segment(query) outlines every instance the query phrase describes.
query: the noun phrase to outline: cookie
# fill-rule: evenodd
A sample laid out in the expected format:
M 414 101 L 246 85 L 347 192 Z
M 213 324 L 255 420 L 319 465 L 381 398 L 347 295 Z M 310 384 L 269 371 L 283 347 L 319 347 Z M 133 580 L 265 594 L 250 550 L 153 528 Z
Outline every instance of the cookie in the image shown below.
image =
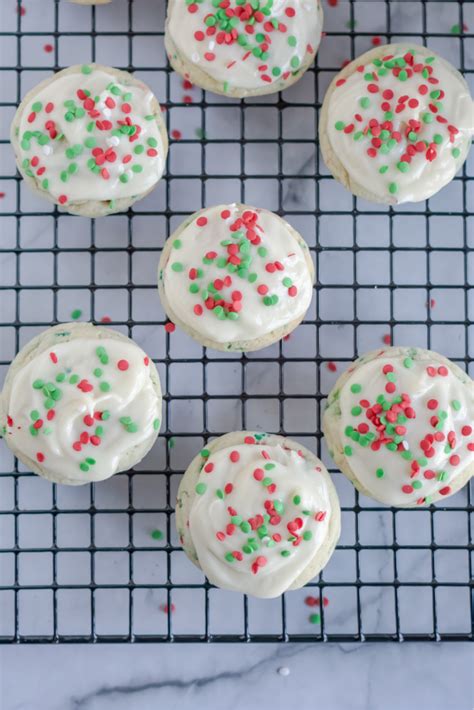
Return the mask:
M 231 204 L 206 208 L 194 214 L 174 232 L 164 245 L 159 266 L 158 283 L 162 304 L 169 318 L 202 345 L 219 350 L 249 351 L 261 349 L 284 337 L 302 321 L 309 307 L 313 293 L 314 269 L 309 250 L 304 240 L 287 222 L 269 211 L 240 204 Z
M 52 327 L 31 340 L 17 355 L 9 368 L 0 400 L 0 425 L 5 441 L 12 451 L 29 469 L 53 482 L 78 485 L 106 479 L 137 464 L 147 453 L 157 438 L 160 425 L 162 399 L 158 373 L 153 363 L 135 343 L 117 331 L 87 323 L 68 323 Z
M 464 371 L 443 356 L 428 350 L 403 347 L 393 347 L 362 356 L 341 376 L 329 396 L 323 420 L 323 428 L 329 450 L 336 463 L 361 493 L 385 504 L 397 507 L 416 507 L 443 500 L 460 490 L 474 474 L 474 383 Z
M 391 204 L 422 201 L 431 197 L 452 180 L 467 158 L 474 127 L 474 109 L 468 86 L 461 74 L 445 60 L 426 47 L 403 43 L 378 47 L 357 58 L 336 75 L 325 96 L 320 118 L 319 135 L 323 158 L 332 175 L 355 195 L 373 202 Z
M 159 104 L 147 86 L 126 72 L 96 64 L 69 67 L 42 82 L 29 92 L 19 106 L 12 125 L 11 140 L 20 173 L 34 191 L 68 212 L 88 217 L 97 217 L 127 210 L 135 201 L 144 197 L 156 186 L 164 171 L 168 145 L 167 135 Z
M 191 462 L 179 486 L 176 510 L 176 523 L 181 543 L 190 560 L 200 567 L 211 583 L 219 587 L 263 598 L 277 597 L 288 590 L 300 588 L 316 576 L 329 560 L 340 536 L 340 508 L 337 494 L 327 470 L 317 457 L 298 443 L 278 435 L 246 432 L 233 432 L 212 441 Z
M 208 0 L 185 2 L 181 0 L 169 0 L 165 32 L 165 47 L 173 69 L 197 86 L 215 93 L 237 98 L 269 94 L 283 90 L 297 81 L 313 63 L 321 38 L 323 19 L 323 12 L 320 0 L 297 0 L 286 2 L 279 0 L 269 0 L 245 3 L 235 0 L 223 4 Z

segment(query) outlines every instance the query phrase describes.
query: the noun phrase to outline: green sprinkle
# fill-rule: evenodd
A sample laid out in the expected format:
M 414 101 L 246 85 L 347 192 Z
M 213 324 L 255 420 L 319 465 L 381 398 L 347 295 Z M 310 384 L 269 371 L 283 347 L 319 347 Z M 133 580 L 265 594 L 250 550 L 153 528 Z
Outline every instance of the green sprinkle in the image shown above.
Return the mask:
M 405 368 L 410 369 L 414 364 L 414 362 L 412 358 L 408 357 L 406 358 L 405 358 L 403 363 Z
M 287 550 L 282 550 L 280 554 L 284 557 L 287 557 L 291 555 L 291 552 Z
M 293 498 L 293 504 L 295 505 L 299 505 L 301 502 L 301 497 L 299 495 L 295 495 Z
M 177 272 L 181 272 L 185 269 L 184 268 L 183 264 L 179 262 L 174 262 L 171 267 L 173 271 Z
M 367 97 L 362 97 L 359 102 L 360 106 L 365 109 L 370 107 L 370 99 Z
M 376 477 L 379 478 L 383 478 L 384 474 L 384 470 L 382 468 L 378 468 L 376 471 Z
M 451 403 L 452 407 L 455 411 L 459 411 L 460 410 L 462 405 L 461 404 L 458 400 L 453 400 Z
M 461 152 L 459 148 L 453 148 L 451 152 L 452 156 L 456 159 L 459 157 Z
M 110 391 L 111 387 L 111 386 L 107 381 L 106 383 L 105 381 L 100 383 L 99 387 L 102 392 L 106 392 Z
M 161 530 L 157 529 L 156 529 L 151 532 L 151 537 L 156 540 L 161 540 L 163 537 L 163 533 Z
M 79 467 L 83 472 L 87 472 L 90 470 L 88 464 L 84 462 L 83 462 L 81 463 L 80 463 Z
M 352 456 L 353 452 L 353 448 L 347 445 L 344 448 L 344 454 L 347 456 Z
M 82 65 L 81 70 L 84 75 L 87 75 L 92 73 L 92 69 L 90 66 L 86 65 Z
M 206 458 L 210 456 L 210 452 L 209 450 L 204 448 L 204 449 L 201 450 L 200 455 L 204 458 Z
M 303 534 L 303 539 L 306 541 L 308 541 L 312 539 L 312 532 L 310 531 L 305 531 Z
M 388 165 L 384 165 L 380 167 L 379 172 L 380 174 L 384 174 L 388 171 L 389 167 Z
M 359 384 L 355 383 L 351 385 L 351 392 L 355 394 L 360 393 L 362 390 L 362 386 Z
M 195 490 L 198 495 L 202 495 L 206 492 L 207 488 L 207 484 L 201 482 L 196 485 Z
M 398 191 L 398 184 L 394 182 L 393 182 L 389 184 L 389 192 L 392 194 L 396 194 Z
M 335 129 L 339 131 L 343 130 L 345 127 L 345 123 L 342 121 L 337 121 L 335 124 Z
M 71 316 L 70 316 L 72 320 L 76 320 L 80 318 L 82 315 L 82 310 L 78 309 L 76 309 L 71 312 Z
M 309 620 L 311 624 L 319 624 L 320 622 L 320 616 L 318 613 L 314 613 L 309 616 Z

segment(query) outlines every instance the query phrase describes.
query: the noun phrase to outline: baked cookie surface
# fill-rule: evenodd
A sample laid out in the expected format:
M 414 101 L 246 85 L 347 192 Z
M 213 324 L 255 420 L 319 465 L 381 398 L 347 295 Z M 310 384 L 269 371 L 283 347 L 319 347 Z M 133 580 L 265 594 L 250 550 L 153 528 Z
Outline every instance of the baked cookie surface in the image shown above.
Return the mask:
M 0 423 L 6 443 L 24 464 L 37 473 L 54 482 L 78 485 L 105 479 L 138 463 L 152 446 L 158 434 L 161 416 L 161 392 L 158 374 L 153 363 L 135 343 L 119 332 L 85 323 L 69 323 L 53 327 L 36 337 L 19 352 L 9 369 L 0 400 Z
M 394 347 L 364 355 L 342 375 L 329 395 L 323 422 L 323 429 L 330 452 L 339 467 L 362 493 L 388 505 L 403 507 L 426 505 L 446 498 L 459 490 L 474 473 L 474 383 L 464 371 L 444 357 L 431 351 L 413 348 Z
M 467 84 L 461 74 L 445 60 L 427 48 L 410 44 L 394 44 L 374 49 L 354 60 L 335 77 L 325 96 L 319 124 L 320 145 L 325 162 L 335 178 L 356 195 L 375 202 L 391 204 L 422 201 L 429 198 L 451 181 L 466 159 L 471 143 L 474 126 L 474 107 Z
M 170 62 L 175 70 L 200 87 L 214 92 L 234 97 L 241 97 L 271 93 L 285 89 L 299 79 L 314 60 L 320 42 L 323 22 L 323 13 L 320 0 L 269 0 L 245 3 L 235 0 L 227 2 L 169 0 L 166 27 L 165 44 Z
M 340 534 L 340 510 L 337 494 L 325 467 L 316 456 L 296 442 L 277 435 L 246 432 L 234 432 L 218 438 L 205 447 L 189 466 L 179 486 L 176 514 L 178 532 L 185 551 L 192 561 L 200 567 L 211 582 L 217 586 L 265 598 L 276 597 L 288 590 L 301 587 L 314 577 L 327 562 L 334 549 Z

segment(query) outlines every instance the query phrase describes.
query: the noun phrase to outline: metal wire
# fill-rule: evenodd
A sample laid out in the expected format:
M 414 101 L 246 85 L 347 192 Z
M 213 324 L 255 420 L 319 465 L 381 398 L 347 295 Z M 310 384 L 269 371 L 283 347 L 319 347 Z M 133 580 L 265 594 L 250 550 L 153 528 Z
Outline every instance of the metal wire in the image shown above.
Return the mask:
M 114 477 L 126 483 L 126 501 L 122 506 L 108 507 L 98 499 L 100 489 L 91 484 L 86 506 L 62 505 L 60 490 L 53 484 L 51 505 L 26 510 L 20 499 L 22 483 L 34 479 L 31 473 L 19 472 L 16 459 L 13 471 L 3 471 L 0 481 L 14 481 L 12 506 L 0 511 L 0 522 L 13 519 L 13 540 L 0 540 L 0 564 L 6 556 L 13 556 L 13 579 L 0 585 L 0 594 L 8 626 L 0 632 L 0 643 L 92 642 L 116 642 L 333 641 L 472 640 L 474 636 L 474 612 L 472 554 L 471 493 L 468 489 L 466 504 L 429 507 L 429 513 L 410 511 L 413 516 L 429 515 L 429 540 L 423 544 L 407 544 L 399 542 L 401 511 L 376 505 L 367 507 L 356 492 L 353 505 L 342 505 L 343 515 L 354 518 L 354 541 L 338 545 L 338 550 L 355 553 L 354 579 L 328 582 L 324 573 L 308 587 L 322 602 L 324 593 L 354 592 L 351 631 L 344 630 L 344 624 L 335 632 L 324 603 L 320 603 L 321 626 L 293 632 L 289 613 L 296 597 L 293 593 L 279 602 L 279 631 L 253 632 L 254 609 L 250 600 L 242 598 L 242 627 L 235 633 L 213 632 L 214 589 L 206 582 L 176 582 L 173 573 L 180 548 L 173 540 L 174 481 L 183 468 L 172 461 L 172 445 L 175 440 L 207 441 L 207 437 L 225 433 L 210 425 L 210 403 L 220 400 L 224 403 L 231 395 L 212 391 L 209 365 L 230 363 L 228 358 L 204 351 L 199 356 L 173 355 L 171 336 L 166 334 L 166 356 L 154 359 L 161 366 L 166 428 L 160 435 L 166 441 L 165 460 L 159 470 L 127 472 Z M 87 287 L 91 316 L 97 317 L 96 291 L 127 291 L 127 306 L 123 319 L 113 319 L 112 326 L 123 327 L 131 337 L 139 326 L 164 326 L 164 320 L 145 320 L 135 317 L 133 299 L 136 289 L 156 290 L 156 283 L 134 284 L 133 255 L 142 253 L 156 259 L 157 248 L 134 244 L 134 229 L 140 217 L 164 217 L 169 235 L 171 219 L 188 213 L 171 208 L 171 188 L 175 181 L 200 180 L 202 206 L 208 205 L 207 192 L 209 179 L 240 180 L 240 201 L 246 202 L 246 180 L 278 180 L 278 213 L 290 217 L 314 217 L 317 236 L 324 217 L 345 216 L 352 221 L 352 245 L 323 247 L 317 237 L 313 248 L 317 264 L 324 253 L 353 254 L 352 283 L 344 285 L 352 292 L 353 314 L 357 314 L 358 295 L 367 285 L 358 278 L 357 255 L 366 249 L 360 245 L 360 219 L 376 220 L 382 213 L 353 199 L 351 209 L 321 209 L 321 189 L 329 178 L 316 151 L 314 170 L 293 174 L 284 170 L 284 111 L 291 106 L 282 95 L 272 107 L 278 109 L 277 138 L 247 138 L 246 131 L 252 102 L 239 102 L 239 138 L 182 139 L 181 145 L 201 146 L 201 175 L 167 172 L 165 179 L 165 208 L 155 211 L 143 210 L 139 202 L 127 215 L 127 247 L 120 249 L 97 244 L 96 221 L 90 220 L 91 246 L 65 248 L 58 233 L 63 215 L 53 210 L 53 247 L 24 249 L 20 238 L 22 219 L 44 216 L 45 212 L 21 209 L 21 181 L 19 175 L 0 175 L 0 179 L 16 189 L 16 208 L 0 213 L 3 234 L 14 220 L 15 247 L 0 247 L 0 255 L 15 255 L 15 283 L 2 282 L 1 293 L 14 291 L 15 317 L 1 321 L 1 329 L 15 329 L 15 350 L 19 350 L 22 328 L 44 328 L 60 321 L 59 294 Z M 285 406 L 289 399 L 300 403 L 313 400 L 319 423 L 325 395 L 320 384 L 328 361 L 322 354 L 324 326 L 352 326 L 352 355 L 358 354 L 360 328 L 384 326 L 395 339 L 397 326 L 426 326 L 428 348 L 432 344 L 432 326 L 458 326 L 464 333 L 463 355 L 455 359 L 468 370 L 474 359 L 469 355 L 469 297 L 468 258 L 471 251 L 468 245 L 468 195 L 473 179 L 465 168 L 455 180 L 462 185 L 462 209 L 455 213 L 462 221 L 463 247 L 436 246 L 436 252 L 463 254 L 464 319 L 432 320 L 431 294 L 435 289 L 447 292 L 460 287 L 452 284 L 433 284 L 430 271 L 432 252 L 430 229 L 433 218 L 451 216 L 451 211 L 434 211 L 430 208 L 403 210 L 403 215 L 425 219 L 426 246 L 403 246 L 403 252 L 426 256 L 426 282 L 418 286 L 429 294 L 426 318 L 395 318 L 396 293 L 413 288 L 413 284 L 396 283 L 394 222 L 398 212 L 391 208 L 383 214 L 389 221 L 389 246 L 370 246 L 371 253 L 389 253 L 389 283 L 379 285 L 389 291 L 390 319 L 326 319 L 321 313 L 320 298 L 323 286 L 316 285 L 316 316 L 304 322 L 314 331 L 316 356 L 289 355 L 281 341 L 272 354 L 243 355 L 234 361 L 240 368 L 240 423 L 241 428 L 247 428 L 249 402 L 257 401 L 261 405 L 278 400 L 279 432 L 286 435 Z M 127 36 L 128 63 L 115 65 L 133 72 L 133 40 L 138 37 L 152 37 L 162 43 L 163 31 L 133 31 L 133 0 L 128 0 L 128 32 L 97 31 L 97 9 L 90 8 L 91 31 L 59 31 L 60 0 L 50 0 L 54 7 L 54 26 L 45 31 L 23 31 L 24 20 L 19 10 L 15 32 L 0 32 L 0 38 L 16 37 L 18 62 L 0 68 L 17 72 L 17 102 L 0 101 L 0 110 L 13 109 L 21 101 L 21 76 L 26 71 L 42 71 L 43 67 L 22 64 L 22 40 L 27 37 L 54 38 L 54 71 L 59 70 L 59 41 L 64 38 L 91 37 L 91 61 L 96 59 L 96 44 L 99 37 Z M 405 632 L 401 602 L 404 590 L 425 590 L 431 595 L 432 621 L 430 630 Z M 441 591 L 461 590 L 470 596 L 470 619 L 463 631 L 443 631 L 439 622 Z M 176 628 L 171 606 L 180 590 L 204 594 L 202 632 Z M 81 590 L 89 598 L 89 632 L 63 632 L 62 593 Z M 136 629 L 135 614 L 138 595 L 158 593 L 167 606 L 162 631 L 148 632 Z M 31 593 L 36 604 L 40 593 L 48 593 L 52 612 L 49 632 L 23 631 L 23 594 Z M 19 254 L 53 255 L 53 284 L 22 286 Z M 292 363 L 314 363 L 317 369 L 317 389 L 313 395 L 285 393 L 284 367 Z M 237 174 L 216 176 L 207 171 L 206 148 L 234 143 L 240 148 L 240 169 Z M 58 258 L 69 253 L 91 255 L 90 283 L 86 286 L 59 283 Z M 20 295 L 28 290 L 53 292 L 53 317 L 42 321 L 21 319 Z M 166 517 L 166 543 L 154 547 L 136 544 L 133 524 L 143 514 Z M 58 573 L 58 555 L 83 552 L 89 556 L 90 581 L 83 584 L 65 583 Z M 391 625 L 382 620 L 375 632 L 366 632 L 363 594 L 389 594 L 393 610 Z M 127 272 L 123 284 L 96 284 L 96 257 L 101 254 L 111 255 L 127 254 Z M 20 568 L 20 554 L 52 555 L 52 582 L 47 584 L 25 583 Z M 466 553 L 467 570 L 464 581 L 438 581 L 435 554 L 442 550 Z M 276 147 L 277 165 L 274 175 L 246 172 L 246 147 L 259 143 Z M 103 515 L 127 515 L 128 542 L 109 546 L 97 540 L 97 519 Z M 171 368 L 179 364 L 202 366 L 202 391 L 197 394 L 173 394 Z M 436 516 L 441 510 L 453 514 L 468 527 L 465 544 L 439 544 L 436 537 Z M 125 593 L 127 602 L 116 626 L 104 632 L 97 624 L 100 593 Z M 102 553 L 123 553 L 128 556 L 128 580 L 120 583 L 105 583 L 97 572 L 97 561 Z M 61 516 L 87 516 L 91 543 L 63 545 L 58 534 L 58 522 Z M 409 551 L 426 551 L 430 556 L 431 579 L 421 582 L 415 577 L 400 579 L 400 553 Z M 134 487 L 142 473 L 164 481 L 164 503 L 154 508 L 136 505 Z M 389 43 L 392 37 L 447 37 L 449 32 L 427 33 L 427 15 L 437 3 L 421 0 L 422 32 L 392 31 L 390 0 L 376 0 L 385 6 L 386 26 L 380 33 Z M 143 584 L 135 580 L 137 552 L 165 556 L 165 580 Z M 309 184 L 314 188 L 315 210 L 284 209 L 286 183 L 293 178 Z M 250 393 L 249 368 L 256 363 L 278 366 L 278 393 Z M 363 579 L 360 556 L 370 552 L 392 555 L 393 573 L 388 581 Z M 51 545 L 25 545 L 20 534 L 21 521 L 26 514 L 40 523 L 43 515 L 51 518 Z M 179 402 L 202 402 L 202 427 L 191 430 L 170 425 L 173 405 Z M 373 539 L 381 544 L 368 544 L 360 533 L 363 515 L 387 517 L 394 541 Z M 173 100 L 169 66 L 139 66 L 140 72 L 157 71 L 164 73 L 166 95 L 157 97 L 168 110 L 167 119 L 170 130 L 170 111 L 188 104 Z M 356 56 L 356 39 L 374 33 L 354 30 L 358 0 L 350 0 L 350 30 L 327 32 L 332 39 L 350 38 L 351 57 Z M 202 136 L 207 134 L 207 108 L 229 107 L 227 101 L 205 97 L 192 105 L 200 110 Z M 300 108 L 320 108 L 319 78 L 322 71 L 317 62 L 314 70 L 315 100 L 296 104 Z M 461 72 L 468 74 L 474 71 L 465 64 L 464 41 L 474 37 L 468 30 L 461 37 Z M 290 144 L 314 150 L 314 141 L 291 137 Z M 463 27 L 465 2 L 456 0 L 459 25 Z M 314 434 L 319 456 L 325 455 L 319 430 Z M 291 431 L 292 438 L 308 438 L 308 431 Z M 325 290 L 340 289 L 340 283 L 324 283 Z M 348 357 L 331 358 L 344 367 Z M 324 68 L 324 72 L 336 72 L 338 67 Z M 4 358 L 0 365 L 6 367 L 10 358 Z

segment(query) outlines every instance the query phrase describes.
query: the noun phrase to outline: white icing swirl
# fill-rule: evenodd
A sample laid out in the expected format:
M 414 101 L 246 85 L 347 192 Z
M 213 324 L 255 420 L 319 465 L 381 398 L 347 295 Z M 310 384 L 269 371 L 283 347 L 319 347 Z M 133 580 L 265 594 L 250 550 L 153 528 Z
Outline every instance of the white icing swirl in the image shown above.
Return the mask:
M 332 149 L 353 183 L 381 199 L 398 203 L 424 200 L 436 193 L 453 178 L 466 157 L 474 127 L 474 107 L 468 88 L 461 75 L 443 59 L 428 49 L 408 44 L 388 45 L 365 65 L 356 59 L 351 76 L 336 78 L 336 86 L 328 98 L 327 133 Z M 406 63 L 401 66 L 392 66 L 393 62 Z
M 351 469 L 366 490 L 376 499 L 389 505 L 427 504 L 434 494 L 449 495 L 456 480 L 474 461 L 474 383 L 467 378 L 464 383 L 445 365 L 433 359 L 424 351 L 414 351 L 412 355 L 391 356 L 389 352 L 367 362 L 359 363 L 341 388 L 338 399 L 341 414 L 337 422 L 338 436 Z
M 240 205 L 233 204 L 213 207 L 193 216 L 184 229 L 171 237 L 172 247 L 167 262 L 159 267 L 166 299 L 175 315 L 187 326 L 218 343 L 235 343 L 261 337 L 303 316 L 310 304 L 313 286 L 304 248 L 287 223 L 271 212 Z
M 190 64 L 198 67 L 214 80 L 222 84 L 224 92 L 230 87 L 251 91 L 274 86 L 274 92 L 313 58 L 319 45 L 322 28 L 322 14 L 318 0 L 299 0 L 293 3 L 286 0 L 268 0 L 253 8 L 249 2 L 244 8 L 233 0 L 227 10 L 233 14 L 230 18 L 222 8 L 218 8 L 218 17 L 215 4 L 207 0 L 190 4 L 177 0 L 169 2 L 167 31 L 178 51 Z
M 161 399 L 150 376 L 150 370 L 154 365 L 136 344 L 120 339 L 76 338 L 66 342 L 57 343 L 35 356 L 14 374 L 8 402 L 4 403 L 7 413 L 6 439 L 13 447 L 33 461 L 53 479 L 76 483 L 84 483 L 106 479 L 126 466 L 128 457 L 135 449 L 145 451 L 150 448 L 158 433 L 161 413 Z
M 328 487 L 319 467 L 295 451 L 262 441 L 262 445 L 242 444 L 226 447 L 213 453 L 203 462 L 189 516 L 189 532 L 201 567 L 210 581 L 221 588 L 234 590 L 264 598 L 276 597 L 289 589 L 302 572 L 311 564 L 327 540 L 331 509 Z
M 152 188 L 162 176 L 166 152 L 157 122 L 155 97 L 146 86 L 137 83 L 125 85 L 111 72 L 85 65 L 72 73 L 64 73 L 49 83 L 34 96 L 22 112 L 18 137 L 19 161 L 24 172 L 35 179 L 39 187 L 51 194 L 56 201 L 63 205 L 70 203 L 92 200 L 107 201 L 138 196 Z

